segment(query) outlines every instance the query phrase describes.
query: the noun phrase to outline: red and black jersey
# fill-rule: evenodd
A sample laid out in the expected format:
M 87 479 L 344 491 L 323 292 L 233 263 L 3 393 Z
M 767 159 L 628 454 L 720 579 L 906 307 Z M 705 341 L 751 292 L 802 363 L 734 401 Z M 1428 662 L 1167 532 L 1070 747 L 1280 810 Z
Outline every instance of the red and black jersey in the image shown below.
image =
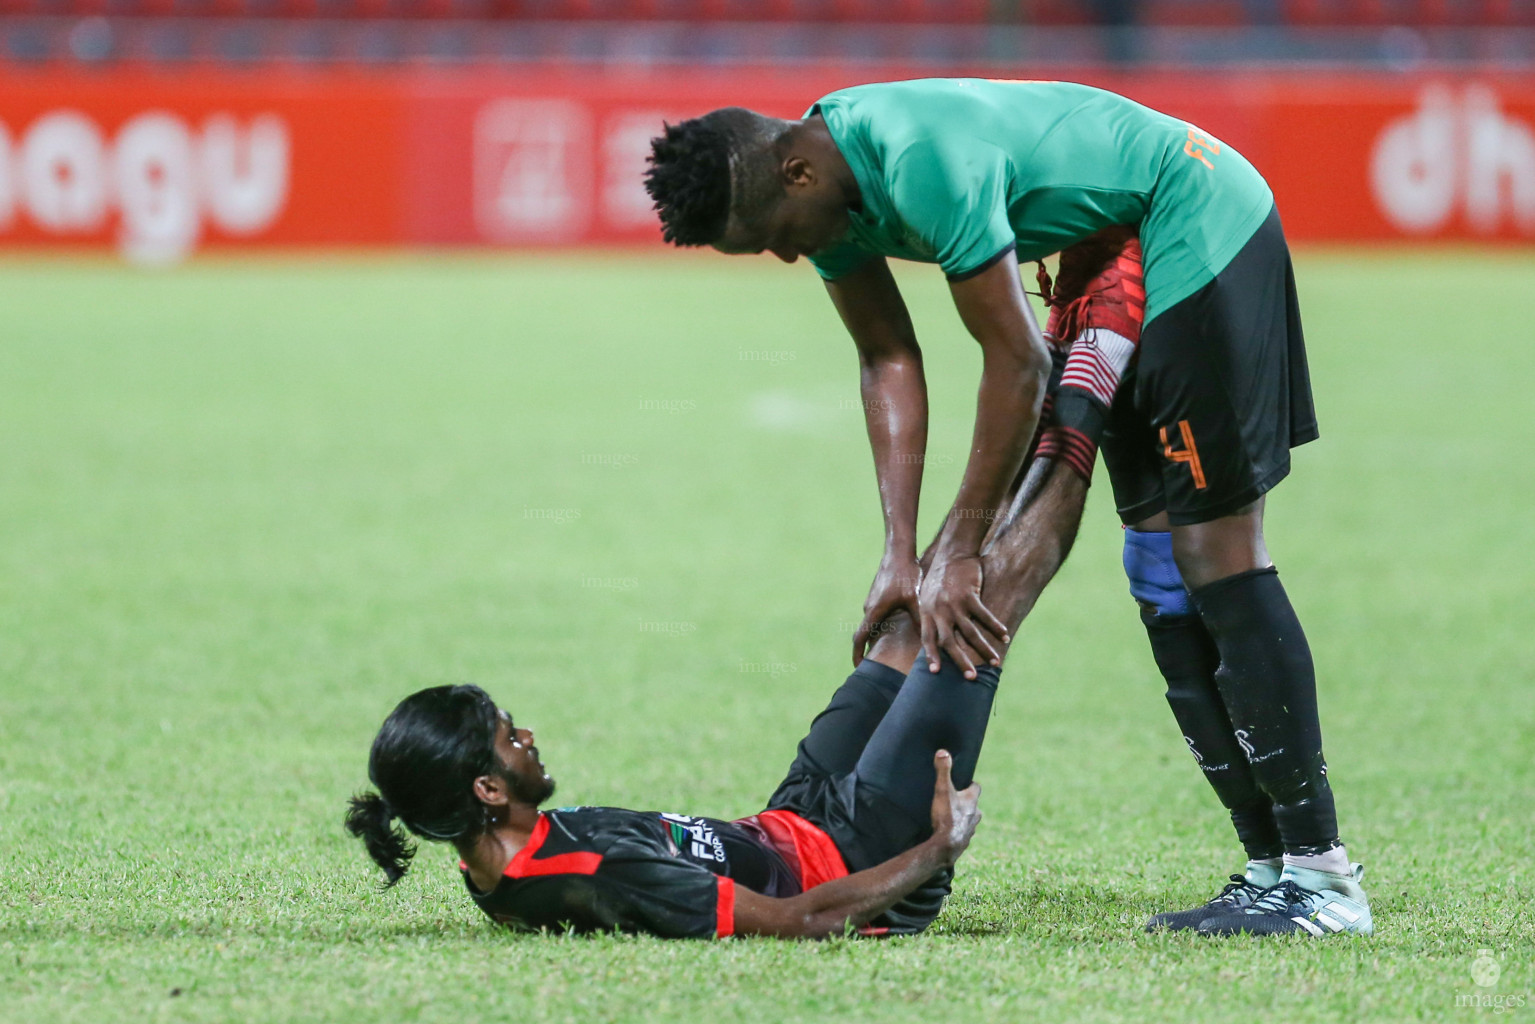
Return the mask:
M 465 871 L 466 886 L 481 909 L 495 920 L 520 929 L 646 932 L 669 938 L 728 936 L 734 932 L 735 885 L 766 895 L 783 898 L 801 893 L 804 880 L 814 884 L 847 872 L 826 834 L 793 814 L 775 811 L 734 822 L 674 814 L 605 807 L 572 807 L 541 813 L 528 844 L 509 862 L 499 883 L 489 893 L 476 890 Z

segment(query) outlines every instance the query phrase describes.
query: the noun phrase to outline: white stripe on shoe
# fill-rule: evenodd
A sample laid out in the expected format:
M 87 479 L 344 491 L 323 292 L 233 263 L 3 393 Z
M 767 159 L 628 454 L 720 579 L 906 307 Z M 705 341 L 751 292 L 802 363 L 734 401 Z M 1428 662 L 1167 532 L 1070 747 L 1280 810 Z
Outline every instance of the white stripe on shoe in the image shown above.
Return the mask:
M 1303 927 L 1315 937 L 1322 937 L 1326 934 L 1323 930 L 1310 920 L 1302 916 L 1295 916 L 1290 919 Z
M 1338 902 L 1333 902 L 1326 906 L 1327 911 L 1340 916 L 1351 924 L 1359 920 L 1360 915 Z

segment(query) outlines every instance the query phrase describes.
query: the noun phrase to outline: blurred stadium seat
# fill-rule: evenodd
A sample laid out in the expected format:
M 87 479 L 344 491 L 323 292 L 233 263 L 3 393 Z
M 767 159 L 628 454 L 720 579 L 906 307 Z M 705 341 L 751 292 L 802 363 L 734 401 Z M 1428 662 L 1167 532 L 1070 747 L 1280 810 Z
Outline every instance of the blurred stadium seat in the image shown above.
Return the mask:
M 1032 68 L 1092 65 L 1290 67 L 1307 62 L 1388 69 L 1473 66 L 1517 71 L 1535 68 L 1535 0 L 837 0 L 0 0 L 0 63 L 360 62 L 505 63 L 572 61 L 588 64 L 784 63 L 842 61 L 942 66 L 987 65 Z
M 680 22 L 704 25 L 739 23 L 797 24 L 1086 26 L 1107 24 L 1211 28 L 1228 28 L 1276 23 L 1299 27 L 1360 27 L 1379 26 L 1489 28 L 1535 24 L 1535 0 L 1143 0 L 1136 2 L 1082 4 L 1074 0 L 703 0 L 0 0 L 0 17 L 166 17 L 388 19 L 428 18 L 536 22 Z

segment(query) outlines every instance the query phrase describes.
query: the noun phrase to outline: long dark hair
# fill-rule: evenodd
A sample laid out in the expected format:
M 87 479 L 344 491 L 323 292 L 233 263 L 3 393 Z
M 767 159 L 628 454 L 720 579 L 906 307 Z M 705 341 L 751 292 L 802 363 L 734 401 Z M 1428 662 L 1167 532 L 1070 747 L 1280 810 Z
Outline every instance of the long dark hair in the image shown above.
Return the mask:
M 447 842 L 475 833 L 486 825 L 486 810 L 471 789 L 476 778 L 493 773 L 499 765 L 494 746 L 499 709 L 483 689 L 469 684 L 424 689 L 402 700 L 383 723 L 371 747 L 368 775 L 378 792 L 365 792 L 350 798 L 345 828 L 362 840 L 370 856 L 384 870 L 386 889 L 402 879 L 417 848 L 394 822 L 395 818 L 416 837 Z

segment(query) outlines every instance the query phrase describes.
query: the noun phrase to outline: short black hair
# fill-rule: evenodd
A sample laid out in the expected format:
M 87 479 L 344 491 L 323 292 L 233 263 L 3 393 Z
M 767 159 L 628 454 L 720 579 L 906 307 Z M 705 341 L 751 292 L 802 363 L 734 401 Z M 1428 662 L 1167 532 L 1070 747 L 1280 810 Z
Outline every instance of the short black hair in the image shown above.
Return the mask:
M 788 123 L 740 107 L 724 108 L 675 124 L 663 124 L 663 134 L 653 139 L 644 183 L 659 216 L 665 241 L 678 246 L 704 246 L 718 241 L 725 233 L 732 212 L 749 221 L 759 215 L 781 193 L 771 148 L 789 127 Z
M 653 138 L 645 185 L 660 219 L 664 241 L 679 246 L 703 246 L 715 241 L 724 233 L 729 214 L 730 196 L 729 140 L 726 133 L 707 123 L 704 118 L 696 118 L 674 125 L 665 123 L 663 135 Z

